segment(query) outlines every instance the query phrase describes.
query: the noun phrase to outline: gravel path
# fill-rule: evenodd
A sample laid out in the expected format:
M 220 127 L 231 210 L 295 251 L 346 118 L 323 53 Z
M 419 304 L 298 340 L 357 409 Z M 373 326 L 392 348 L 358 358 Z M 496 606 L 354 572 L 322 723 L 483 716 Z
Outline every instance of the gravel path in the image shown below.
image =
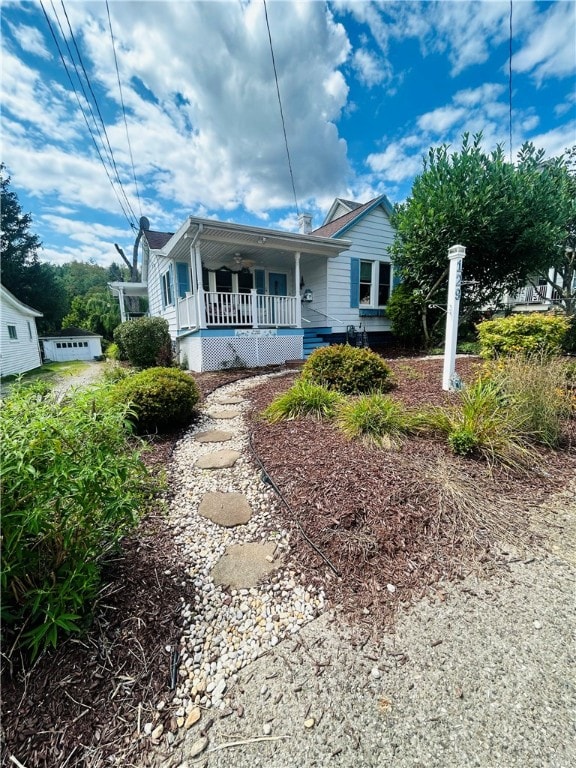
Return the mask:
M 305 590 L 303 577 L 287 565 L 274 579 L 247 594 L 227 593 L 211 583 L 210 566 L 230 541 L 267 539 L 275 532 L 282 551 L 287 548 L 277 503 L 243 456 L 236 467 L 200 477 L 193 461 L 208 448 L 193 441 L 189 434 L 174 452 L 175 472 L 185 478 L 169 508 L 179 543 L 201 596 L 195 606 L 183 606 L 182 662 L 175 714 L 182 725 L 189 716 L 189 729 L 181 728 L 171 744 L 162 740 L 152 764 L 164 768 L 180 766 L 289 768 L 394 766 L 398 768 L 567 768 L 576 764 L 576 564 L 574 540 L 556 542 L 553 555 L 521 559 L 510 553 L 490 578 L 471 577 L 458 584 L 440 584 L 432 596 L 399 610 L 394 630 L 373 638 L 369 612 L 363 625 L 347 626 L 345 618 L 333 610 L 305 623 L 322 608 L 323 594 Z M 215 489 L 244 490 L 259 510 L 248 526 L 223 530 L 195 514 L 202 492 Z M 241 418 L 211 422 L 206 416 L 196 430 L 234 428 L 233 448 L 248 449 Z M 576 508 L 574 493 L 564 494 L 567 531 L 575 532 Z M 207 400 L 209 408 L 223 395 L 237 394 L 259 379 L 223 387 Z

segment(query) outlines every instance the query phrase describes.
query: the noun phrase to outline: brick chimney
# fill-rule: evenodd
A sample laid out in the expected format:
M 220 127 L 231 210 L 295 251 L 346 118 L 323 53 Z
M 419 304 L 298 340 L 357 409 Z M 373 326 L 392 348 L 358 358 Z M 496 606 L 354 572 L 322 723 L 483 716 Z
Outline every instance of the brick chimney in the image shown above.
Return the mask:
M 298 215 L 299 233 L 302 234 L 309 234 L 312 230 L 312 214 L 302 213 Z

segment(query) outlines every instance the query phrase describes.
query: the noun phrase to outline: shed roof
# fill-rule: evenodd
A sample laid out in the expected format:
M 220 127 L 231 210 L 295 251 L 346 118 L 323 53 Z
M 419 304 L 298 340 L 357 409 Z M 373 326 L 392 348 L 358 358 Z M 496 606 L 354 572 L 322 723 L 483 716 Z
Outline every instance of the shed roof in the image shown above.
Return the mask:
M 79 337 L 85 337 L 102 338 L 101 335 L 87 330 L 75 327 L 63 328 L 61 331 L 56 331 L 46 335 L 41 336 L 40 338 L 48 340 L 53 338 L 58 339 L 58 338 Z
M 172 237 L 174 233 L 163 232 L 150 230 L 144 230 L 144 235 L 149 245 L 150 249 L 157 250 L 162 249 L 166 244 Z

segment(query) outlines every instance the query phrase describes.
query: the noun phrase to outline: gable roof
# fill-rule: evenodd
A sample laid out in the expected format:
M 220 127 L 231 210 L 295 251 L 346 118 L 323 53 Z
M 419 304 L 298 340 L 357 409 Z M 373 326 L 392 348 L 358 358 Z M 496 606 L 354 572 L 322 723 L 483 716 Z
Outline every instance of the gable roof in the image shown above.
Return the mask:
M 43 313 L 32 308 L 22 302 L 18 299 L 6 288 L 0 284 L 0 293 L 1 299 L 14 308 L 26 315 L 34 317 L 43 317 Z
M 40 338 L 48 340 L 53 338 L 74 337 L 91 337 L 102 338 L 101 335 L 87 330 L 76 327 L 68 327 L 58 331 L 54 331 L 47 335 L 41 336 Z
M 330 237 L 335 237 L 342 234 L 350 227 L 357 222 L 373 209 L 381 205 L 389 216 L 392 212 L 392 205 L 384 194 L 363 204 L 352 203 L 358 206 L 349 212 L 313 231 L 311 234 L 315 236 Z
M 151 250 L 161 250 L 173 236 L 174 233 L 170 233 L 150 230 L 144 230 L 143 234 L 147 241 Z

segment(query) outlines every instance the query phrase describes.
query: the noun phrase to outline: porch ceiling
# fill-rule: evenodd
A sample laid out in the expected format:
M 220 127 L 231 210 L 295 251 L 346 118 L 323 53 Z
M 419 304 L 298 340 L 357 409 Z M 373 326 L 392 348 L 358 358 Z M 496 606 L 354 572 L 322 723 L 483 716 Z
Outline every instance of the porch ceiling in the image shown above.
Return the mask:
M 301 252 L 301 263 L 305 263 L 309 259 L 322 259 L 333 258 L 351 246 L 350 240 L 336 240 L 292 233 L 282 233 L 277 231 L 191 218 L 187 227 L 179 230 L 167 244 L 164 250 L 165 254 L 177 260 L 188 260 L 191 245 L 195 234 L 199 231 L 198 243 L 203 263 L 211 269 L 225 266 L 235 269 L 239 268 L 234 259 L 234 254 L 240 254 L 245 261 L 274 268 L 286 268 L 294 264 L 294 253 Z

